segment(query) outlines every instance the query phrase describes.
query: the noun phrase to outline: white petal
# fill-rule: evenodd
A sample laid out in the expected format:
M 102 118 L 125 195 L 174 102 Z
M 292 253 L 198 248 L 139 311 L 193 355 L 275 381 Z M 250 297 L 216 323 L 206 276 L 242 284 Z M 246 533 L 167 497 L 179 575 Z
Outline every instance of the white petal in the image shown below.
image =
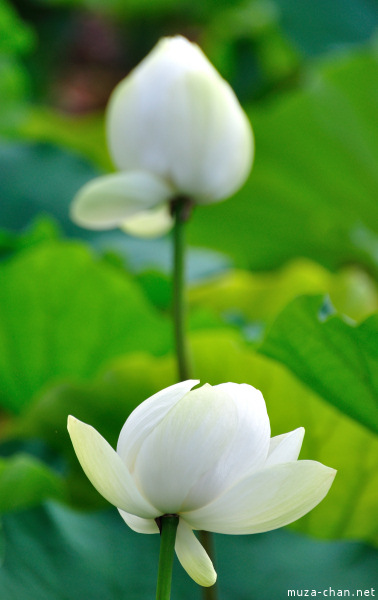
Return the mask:
M 228 445 L 224 444 L 223 453 L 218 462 L 210 472 L 206 472 L 192 489 L 187 499 L 188 503 L 191 498 L 197 498 L 197 502 L 207 504 L 211 498 L 215 498 L 226 489 L 230 487 L 240 479 L 248 474 L 261 468 L 264 464 L 268 453 L 270 440 L 270 424 L 264 399 L 260 391 L 247 384 L 224 383 L 213 387 L 215 394 L 220 393 L 228 395 L 236 410 L 236 425 L 233 436 Z
M 108 141 L 114 162 L 121 170 L 136 169 L 145 169 L 172 182 L 179 192 L 193 196 L 202 203 L 212 202 L 228 197 L 244 183 L 251 167 L 253 155 L 253 137 L 251 127 L 232 90 L 210 63 L 199 47 L 180 37 L 162 41 L 123 82 L 119 84 L 112 95 L 107 114 Z
M 154 429 L 166 415 L 193 387 L 200 382 L 197 380 L 187 380 L 173 385 L 158 392 L 146 400 L 137 407 L 127 419 L 120 433 L 117 445 L 117 452 L 126 463 L 130 470 L 133 470 L 137 454 L 144 440 Z
M 159 529 L 154 519 L 147 519 L 141 518 L 126 512 L 120 509 L 118 509 L 121 516 L 129 527 L 138 533 L 147 534 L 152 534 L 159 533 Z
M 107 111 L 107 130 L 109 146 L 114 162 L 120 170 L 138 169 L 142 168 L 167 177 L 170 167 L 167 152 L 172 133 L 176 136 L 181 136 L 181 130 L 173 131 L 173 124 L 169 124 L 171 116 L 169 112 L 176 102 L 172 94 L 175 81 L 190 71 L 211 73 L 215 70 L 198 47 L 181 37 L 161 40 L 145 59 L 123 80 L 117 86 L 111 96 Z
M 244 183 L 251 169 L 254 147 L 252 129 L 246 116 L 242 110 L 232 89 L 217 73 L 212 76 L 202 73 L 192 72 L 175 82 L 174 92 L 175 106 L 169 109 L 169 124 L 173 130 L 180 127 L 181 136 L 172 136 L 169 150 L 171 169 L 170 177 L 179 190 L 194 197 L 198 203 L 204 204 L 225 199 L 237 191 Z
M 120 226 L 126 219 L 134 216 L 139 212 L 143 212 L 152 207 L 161 205 L 174 196 L 174 191 L 166 182 L 156 175 L 143 171 L 131 171 L 126 173 L 118 173 L 104 176 L 94 179 L 82 187 L 75 197 L 71 209 L 71 217 L 78 225 L 93 229 L 109 229 Z
M 314 461 L 299 461 L 274 465 L 256 473 L 241 481 L 213 502 L 198 510 L 183 515 L 185 519 L 193 528 L 228 534 L 247 534 L 268 531 L 288 524 L 298 519 L 317 505 L 325 496 L 331 487 L 336 471 Z
M 212 486 L 202 486 L 199 493 L 192 495 L 191 490 L 204 474 L 211 471 L 234 439 L 238 424 L 238 412 L 228 392 L 206 385 L 190 392 L 177 403 L 144 441 L 136 458 L 134 476 L 147 498 L 153 498 L 153 504 L 159 508 L 162 513 L 178 513 L 182 510 L 192 509 L 203 504 L 205 495 L 208 502 L 212 497 Z
M 152 238 L 164 235 L 172 228 L 174 220 L 167 204 L 156 207 L 146 211 L 140 212 L 124 221 L 121 226 L 122 230 L 131 235 L 144 238 Z
M 141 494 L 127 468 L 119 456 L 102 436 L 92 427 L 69 415 L 68 422 L 68 430 L 78 459 L 85 473 L 92 484 L 104 498 L 117 507 L 144 518 L 155 518 L 160 514 Z
M 269 466 L 275 464 L 290 462 L 297 460 L 299 455 L 302 444 L 305 431 L 303 427 L 301 427 L 291 432 L 273 437 L 270 442 L 268 457 L 265 463 L 265 466 Z
M 185 522 L 182 518 L 180 518 L 176 538 L 175 548 L 177 556 L 182 566 L 196 583 L 204 587 L 208 587 L 214 584 L 217 578 L 212 562 L 205 550 L 198 540 L 190 527 Z

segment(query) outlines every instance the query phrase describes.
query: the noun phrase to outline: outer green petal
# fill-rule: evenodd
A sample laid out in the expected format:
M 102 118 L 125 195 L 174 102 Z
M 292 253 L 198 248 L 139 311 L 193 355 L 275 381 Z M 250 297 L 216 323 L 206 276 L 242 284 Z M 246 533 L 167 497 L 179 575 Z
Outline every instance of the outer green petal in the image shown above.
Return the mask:
M 164 205 L 156 207 L 146 211 L 140 212 L 129 218 L 121 224 L 121 229 L 127 233 L 134 236 L 144 238 L 152 238 L 164 235 L 172 228 L 174 220 L 171 214 L 168 203 Z
M 298 461 L 296 462 L 279 464 L 271 466 L 244 479 L 206 506 L 197 510 L 183 514 L 184 518 L 193 528 L 228 534 L 247 534 L 264 532 L 284 526 L 298 519 L 317 505 L 325 496 L 331 487 L 336 471 L 314 461 Z
M 273 437 L 270 441 L 270 446 L 268 456 L 264 466 L 269 466 L 275 464 L 290 462 L 297 460 L 299 455 L 302 444 L 305 431 L 303 427 L 301 427 L 291 432 Z
M 180 518 L 176 537 L 175 549 L 177 556 L 182 566 L 196 583 L 204 587 L 208 587 L 214 584 L 217 578 L 212 562 L 205 550 L 196 537 L 192 530 L 182 518 Z
M 117 451 L 132 472 L 136 457 L 142 444 L 146 438 L 162 420 L 166 415 L 193 387 L 200 382 L 197 380 L 188 380 L 173 385 L 158 392 L 146 400 L 135 409 L 125 422 L 120 434 L 117 445 Z
M 92 484 L 103 497 L 118 508 L 143 518 L 155 518 L 160 514 L 140 493 L 130 473 L 119 455 L 115 452 L 104 438 L 92 427 L 69 415 L 68 420 L 68 430 L 78 459 L 85 473 Z
M 78 225 L 92 229 L 110 229 L 120 226 L 127 219 L 152 207 L 158 206 L 168 201 L 174 194 L 174 189 L 160 177 L 146 171 L 136 171 L 123 172 L 104 176 L 94 179 L 81 188 L 74 199 L 71 208 L 71 217 Z
M 159 529 L 154 519 L 147 519 L 141 518 L 126 512 L 120 509 L 118 509 L 121 516 L 129 527 L 138 533 L 147 534 L 154 534 L 159 533 Z

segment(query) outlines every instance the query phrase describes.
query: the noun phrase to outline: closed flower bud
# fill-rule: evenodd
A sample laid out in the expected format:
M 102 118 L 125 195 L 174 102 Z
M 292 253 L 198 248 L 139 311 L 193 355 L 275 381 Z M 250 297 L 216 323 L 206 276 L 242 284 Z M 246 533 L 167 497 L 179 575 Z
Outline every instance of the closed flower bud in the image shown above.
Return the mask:
M 210 63 L 198 46 L 179 36 L 162 39 L 147 57 L 120 83 L 112 94 L 107 112 L 107 133 L 110 152 L 115 164 L 119 170 L 116 195 L 112 183 L 112 175 L 98 179 L 84 187 L 75 198 L 72 210 L 73 219 L 79 224 L 90 228 L 99 229 L 120 226 L 134 234 L 151 236 L 165 232 L 171 225 L 167 210 L 163 210 L 164 205 L 177 196 L 189 196 L 195 203 L 205 204 L 223 200 L 237 191 L 248 176 L 253 160 L 253 134 L 248 120 L 231 88 Z M 140 187 L 135 189 L 133 173 L 138 173 Z M 144 213 L 140 220 L 137 213 Z
M 250 385 L 229 383 L 191 390 L 199 382 L 190 380 L 169 387 L 156 394 L 138 406 L 123 425 L 115 452 L 96 430 L 69 416 L 68 429 L 78 458 L 86 474 L 96 489 L 110 502 L 118 508 L 122 517 L 133 530 L 142 533 L 159 533 L 155 519 L 166 514 L 177 514 L 179 519 L 175 549 L 180 562 L 194 580 L 201 585 L 210 586 L 216 581 L 216 574 L 210 559 L 194 534 L 195 529 L 227 534 L 253 534 L 271 530 L 295 521 L 316 506 L 328 492 L 336 472 L 318 462 L 298 459 L 304 433 L 303 428 L 271 438 L 269 420 L 262 394 Z

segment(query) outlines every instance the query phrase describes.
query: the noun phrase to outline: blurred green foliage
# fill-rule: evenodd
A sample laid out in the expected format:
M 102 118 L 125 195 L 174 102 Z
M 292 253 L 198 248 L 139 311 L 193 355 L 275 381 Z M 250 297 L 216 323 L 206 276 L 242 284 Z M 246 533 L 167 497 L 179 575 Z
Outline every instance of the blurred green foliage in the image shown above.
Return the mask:
M 0 362 L 1 382 L 1 405 L 17 413 L 47 381 L 74 375 L 79 378 L 95 374 L 101 364 L 110 358 L 130 351 L 141 350 L 161 353 L 171 346 L 168 323 L 149 306 L 133 281 L 113 267 L 92 258 L 86 248 L 72 242 L 59 244 L 55 242 L 24 251 L 7 264 L 2 265 L 2 286 L 0 292 L 1 322 L 0 337 L 2 350 Z
M 377 276 L 378 179 L 376 165 L 378 150 L 378 132 L 372 127 L 378 108 L 376 89 L 378 59 L 377 52 L 373 49 L 326 61 L 321 68 L 311 72 L 302 87 L 250 112 L 256 138 L 256 162 L 251 177 L 230 203 L 222 203 L 201 210 L 201 219 L 194 219 L 190 225 L 191 243 L 211 246 L 231 255 L 238 264 L 256 269 L 274 268 L 295 256 L 305 256 L 333 269 L 351 262 L 361 264 Z M 227 221 L 227 236 L 224 236 L 224 225 Z
M 104 132 L 104 106 L 113 87 L 146 54 L 161 36 L 181 33 L 200 43 L 212 62 L 235 89 L 253 124 L 256 140 L 256 163 L 246 186 L 228 202 L 196 209 L 188 229 L 188 324 L 194 376 L 213 384 L 227 381 L 248 382 L 264 392 L 274 436 L 304 425 L 306 432 L 301 458 L 318 460 L 339 470 L 326 501 L 285 531 L 239 538 L 216 536 L 221 598 L 278 598 L 294 587 L 368 588 L 374 585 L 374 549 L 351 540 L 377 545 L 376 519 L 378 480 L 377 406 L 378 202 L 378 135 L 376 130 L 378 65 L 376 37 L 378 10 L 373 0 L 338 0 L 334 2 L 298 0 L 189 1 L 157 0 L 0 0 L 0 456 L 0 511 L 3 515 L 3 567 L 0 573 L 0 597 L 54 600 L 73 596 L 139 599 L 153 592 L 158 536 L 140 536 L 126 529 L 113 510 L 90 515 L 72 511 L 105 507 L 105 502 L 90 485 L 79 465 L 65 430 L 68 413 L 94 425 L 113 445 L 128 414 L 147 397 L 177 380 L 170 319 L 171 238 L 147 242 L 134 240 L 119 232 L 102 233 L 83 231 L 70 222 L 67 209 L 75 192 L 96 174 L 112 170 Z M 177 568 L 174 593 L 183 598 L 199 597 L 199 589 Z M 332 540 L 324 543 L 298 534 Z M 61 502 L 37 506 L 49 498 Z
M 29 86 L 29 77 L 26 69 L 22 62 L 22 57 L 31 52 L 35 42 L 33 29 L 20 20 L 11 4 L 6 0 L 0 0 L 0 95 L 1 101 L 0 124 L 0 132 L 12 132 L 24 115 Z
M 2 513 L 39 504 L 47 498 L 55 498 L 59 500 L 65 500 L 65 481 L 40 461 L 35 458 L 28 455 L 19 453 L 10 458 L 0 458 L 0 512 Z
M 8 517 L 5 523 L 4 534 L 9 541 L 5 560 L 0 573 L 0 592 L 2 597 L 17 600 L 44 600 L 73 598 L 77 596 L 94 600 L 125 598 L 129 600 L 139 600 L 155 595 L 156 563 L 150 558 L 158 554 L 159 539 L 157 535 L 139 535 L 127 528 L 115 511 L 88 515 L 79 513 L 50 503 L 44 507 Z M 293 535 L 286 531 L 280 530 L 254 536 L 216 536 L 219 575 L 220 599 L 257 597 L 261 600 L 278 598 L 289 589 L 307 589 L 312 581 L 316 582 L 316 589 L 367 589 L 375 586 L 374 568 L 375 556 L 371 548 L 359 543 L 337 543 L 333 545 Z M 186 600 L 201 598 L 201 590 L 185 573 L 175 560 L 172 596 Z

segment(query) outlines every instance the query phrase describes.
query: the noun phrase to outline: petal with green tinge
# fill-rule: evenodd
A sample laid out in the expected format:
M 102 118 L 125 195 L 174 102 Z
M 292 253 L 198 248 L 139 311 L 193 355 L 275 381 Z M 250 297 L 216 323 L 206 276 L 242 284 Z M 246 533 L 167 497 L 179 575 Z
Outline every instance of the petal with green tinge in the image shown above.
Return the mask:
M 177 556 L 182 566 L 196 583 L 204 587 L 208 587 L 214 584 L 217 578 L 212 562 L 205 550 L 196 537 L 191 528 L 182 518 L 180 518 L 176 537 L 175 548 Z
M 147 534 L 152 534 L 159 533 L 159 529 L 154 519 L 149 519 L 141 518 L 132 514 L 126 512 L 120 509 L 118 509 L 121 516 L 126 523 L 130 528 L 138 533 Z
M 130 473 L 120 457 L 100 434 L 92 427 L 69 415 L 68 422 L 68 430 L 78 459 L 85 473 L 92 484 L 103 497 L 118 508 L 144 518 L 156 518 L 160 513 L 142 495 L 138 489 Z
M 94 179 L 82 187 L 74 198 L 71 208 L 71 217 L 75 223 L 84 227 L 97 230 L 114 228 L 120 226 L 125 220 L 149 209 L 163 204 L 173 197 L 175 191 L 160 177 L 145 171 L 130 171 L 107 175 Z
M 127 233 L 134 236 L 148 239 L 164 235 L 172 228 L 174 220 L 170 211 L 169 205 L 167 203 L 161 206 L 154 207 L 149 210 L 139 212 L 133 216 L 126 219 L 121 225 L 121 229 Z

